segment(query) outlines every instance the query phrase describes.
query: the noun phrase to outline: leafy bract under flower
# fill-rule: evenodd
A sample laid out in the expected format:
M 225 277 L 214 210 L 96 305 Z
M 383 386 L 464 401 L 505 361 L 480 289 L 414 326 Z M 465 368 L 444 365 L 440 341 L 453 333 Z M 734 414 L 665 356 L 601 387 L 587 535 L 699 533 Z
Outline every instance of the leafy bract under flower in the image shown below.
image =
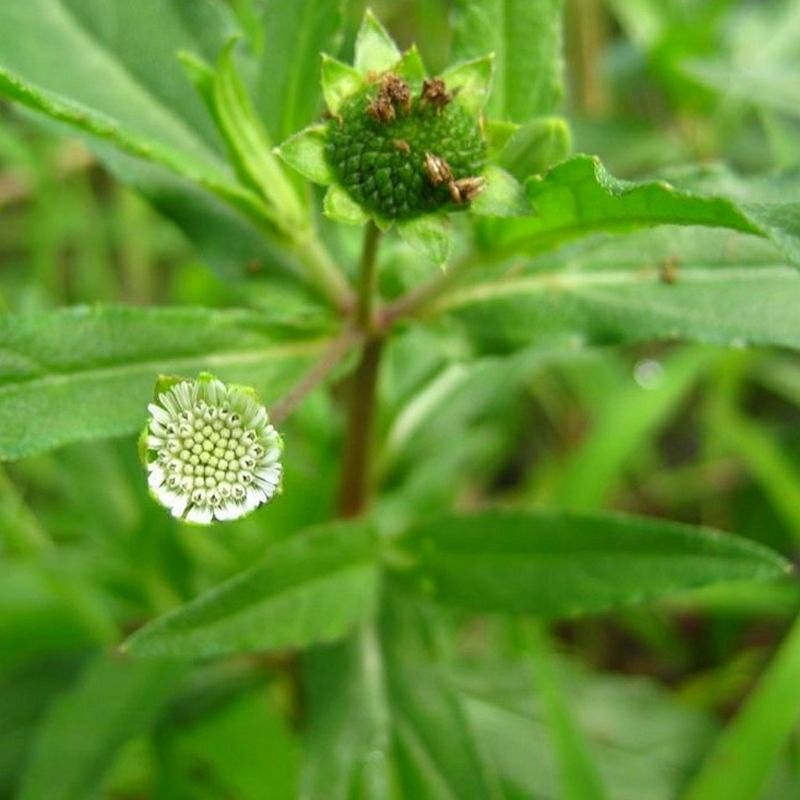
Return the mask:
M 325 214 L 336 221 L 359 225 L 372 218 L 382 230 L 396 222 L 401 236 L 431 259 L 442 264 L 449 250 L 446 217 L 449 212 L 464 211 L 491 216 L 514 216 L 531 212 L 520 185 L 505 171 L 486 164 L 487 152 L 497 150 L 493 124 L 482 117 L 491 85 L 493 58 L 488 56 L 455 65 L 436 78 L 430 78 L 415 47 L 402 54 L 374 16 L 368 11 L 358 35 L 354 67 L 323 55 L 322 68 L 323 92 L 328 106 L 327 121 L 312 126 L 290 138 L 277 151 L 284 160 L 310 180 L 330 187 L 324 205 Z
M 266 410 L 251 389 L 233 385 L 228 386 L 210 375 L 202 374 L 196 381 L 162 379 L 157 387 L 156 400 L 147 407 L 150 415 L 143 437 L 150 490 L 155 499 L 170 510 L 173 516 L 198 524 L 238 519 L 271 500 L 281 489 L 282 467 L 279 461 L 283 446 L 281 438 L 269 421 Z

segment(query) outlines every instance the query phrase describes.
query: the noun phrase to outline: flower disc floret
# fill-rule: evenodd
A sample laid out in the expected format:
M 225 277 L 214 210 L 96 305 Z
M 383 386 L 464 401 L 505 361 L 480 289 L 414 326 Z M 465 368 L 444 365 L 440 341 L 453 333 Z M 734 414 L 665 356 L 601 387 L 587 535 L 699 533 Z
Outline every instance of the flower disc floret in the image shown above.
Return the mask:
M 374 214 L 387 220 L 402 220 L 441 210 L 457 210 L 466 206 L 455 199 L 450 184 L 480 175 L 484 167 L 486 148 L 481 132 L 478 118 L 457 102 L 433 103 L 418 92 L 406 99 L 390 101 L 385 89 L 387 76 L 346 99 L 335 118 L 330 120 L 326 156 L 335 178 L 353 200 Z M 447 165 L 451 174 L 447 180 L 440 180 L 427 169 L 431 155 Z
M 158 400 L 148 405 L 149 417 L 146 433 L 148 481 L 152 495 L 176 517 L 198 524 L 237 519 L 268 502 L 281 490 L 282 467 L 279 461 L 283 446 L 281 438 L 269 421 L 266 410 L 250 389 L 227 385 L 216 379 L 202 376 L 196 381 L 183 381 L 158 394 Z

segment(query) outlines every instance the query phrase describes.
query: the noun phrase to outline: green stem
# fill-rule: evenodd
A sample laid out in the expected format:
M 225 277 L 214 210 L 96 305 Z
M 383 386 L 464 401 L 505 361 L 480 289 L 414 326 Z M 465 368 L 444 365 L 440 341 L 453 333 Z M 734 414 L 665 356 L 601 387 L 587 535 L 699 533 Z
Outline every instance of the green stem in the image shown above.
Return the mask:
M 344 313 L 349 313 L 352 309 L 355 302 L 353 291 L 347 280 L 332 258 L 330 254 L 313 232 L 306 237 L 297 241 L 296 248 L 297 255 L 305 269 L 306 274 L 309 279 L 337 309 Z
M 371 489 L 371 477 L 373 432 L 375 416 L 377 382 L 383 341 L 379 333 L 374 332 L 373 309 L 377 268 L 377 252 L 380 232 L 371 222 L 366 229 L 362 257 L 355 320 L 357 327 L 364 332 L 366 337 L 360 361 L 349 387 L 348 409 L 343 458 L 339 513 L 344 518 L 355 517 L 362 513 L 368 505 Z

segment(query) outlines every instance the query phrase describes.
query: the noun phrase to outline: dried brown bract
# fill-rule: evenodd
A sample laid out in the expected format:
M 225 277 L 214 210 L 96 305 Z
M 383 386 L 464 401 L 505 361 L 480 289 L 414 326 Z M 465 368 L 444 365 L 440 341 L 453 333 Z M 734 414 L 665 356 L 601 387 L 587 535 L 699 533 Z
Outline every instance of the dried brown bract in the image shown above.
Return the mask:
M 454 203 L 461 204 L 465 204 L 470 202 L 482 192 L 485 186 L 485 179 L 481 177 L 468 177 L 453 181 L 448 184 L 450 195 Z
M 423 104 L 429 104 L 438 112 L 449 104 L 455 98 L 455 93 L 447 90 L 445 82 L 441 78 L 424 79 L 420 99 Z
M 446 160 L 428 151 L 425 155 L 424 165 L 425 171 L 429 180 L 433 186 L 439 186 L 443 184 L 449 184 L 453 182 L 453 177 L 451 169 Z
M 396 149 L 405 155 L 409 155 L 411 151 L 410 146 L 408 142 L 402 139 L 394 139 L 393 144 Z
M 675 255 L 667 258 L 660 264 L 659 273 L 659 278 L 663 283 L 672 285 L 678 282 L 680 261 Z
M 376 121 L 385 123 L 395 121 L 396 114 L 394 106 L 389 98 L 381 92 L 366 107 L 366 113 Z
M 401 108 L 405 113 L 409 113 L 411 109 L 411 91 L 407 82 L 393 73 L 388 73 L 382 78 L 381 89 L 381 93 L 389 99 L 395 107 Z

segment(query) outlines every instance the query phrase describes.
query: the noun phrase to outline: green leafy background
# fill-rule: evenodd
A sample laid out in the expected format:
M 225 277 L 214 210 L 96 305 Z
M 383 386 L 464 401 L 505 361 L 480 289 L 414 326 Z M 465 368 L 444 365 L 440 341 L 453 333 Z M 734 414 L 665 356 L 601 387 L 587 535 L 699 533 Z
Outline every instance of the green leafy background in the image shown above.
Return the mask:
M 350 353 L 284 422 L 286 482 L 280 499 L 247 519 L 206 530 L 177 524 L 149 499 L 135 444 L 157 374 L 207 371 L 255 386 L 269 407 L 277 404 L 340 339 L 342 281 L 355 279 L 361 231 L 325 220 L 318 191 L 283 166 L 271 148 L 321 117 L 320 53 L 351 62 L 365 5 L 355 0 L 2 0 L 0 18 L 0 796 L 25 800 L 463 798 L 510 800 L 782 800 L 800 794 L 797 724 L 800 717 L 800 594 L 792 568 L 800 547 L 800 122 L 800 3 L 795 0 L 381 0 L 373 9 L 404 49 L 415 41 L 431 70 L 494 53 L 488 135 L 507 144 L 497 163 L 520 182 L 521 216 L 454 220 L 441 253 L 453 252 L 444 278 L 391 231 L 380 244 L 379 291 L 388 303 L 424 282 L 442 288 L 391 332 L 380 374 L 373 507 L 362 520 L 335 521 Z M 375 22 L 369 34 L 390 53 Z

